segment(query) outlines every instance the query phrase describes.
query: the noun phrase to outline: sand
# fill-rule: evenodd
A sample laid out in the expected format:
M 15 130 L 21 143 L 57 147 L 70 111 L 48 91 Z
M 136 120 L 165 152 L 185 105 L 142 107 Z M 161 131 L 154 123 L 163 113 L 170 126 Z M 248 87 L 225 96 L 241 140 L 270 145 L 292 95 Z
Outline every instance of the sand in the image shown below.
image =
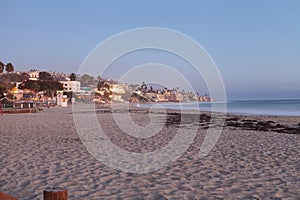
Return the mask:
M 197 134 L 190 147 L 181 157 L 167 166 L 151 173 L 132 173 L 120 171 L 107 166 L 94 158 L 87 150 L 80 139 L 76 131 L 71 108 L 50 108 L 38 113 L 5 115 L 0 117 L 0 191 L 1 191 L 23 200 L 43 199 L 43 190 L 49 187 L 60 187 L 68 190 L 70 199 L 212 199 L 299 199 L 300 193 L 300 134 L 299 129 L 300 117 L 295 117 L 227 116 L 226 124 L 216 145 L 207 157 L 200 159 L 198 155 L 200 147 L 208 127 L 208 119 L 200 119 L 199 124 L 186 122 L 184 128 L 188 129 L 192 126 L 199 127 Z M 152 151 L 165 145 L 172 139 L 179 123 L 177 114 L 173 111 L 167 118 L 167 122 L 159 135 L 148 139 L 136 139 L 131 136 L 118 132 L 118 128 L 113 124 L 110 110 L 106 108 L 97 112 L 97 118 L 106 124 L 106 133 L 113 142 L 128 151 L 139 152 Z M 144 125 L 149 122 L 148 112 L 144 109 L 133 109 L 130 114 L 137 124 Z

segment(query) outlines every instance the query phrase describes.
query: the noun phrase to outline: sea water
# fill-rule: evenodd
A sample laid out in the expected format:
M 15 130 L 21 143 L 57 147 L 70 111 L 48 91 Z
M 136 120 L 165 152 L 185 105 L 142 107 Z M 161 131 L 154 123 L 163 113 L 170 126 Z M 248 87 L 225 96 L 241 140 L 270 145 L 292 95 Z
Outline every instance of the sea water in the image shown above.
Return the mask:
M 234 114 L 247 115 L 256 115 L 279 116 L 300 116 L 300 99 L 295 99 L 291 100 L 233 100 L 225 102 L 202 102 L 180 103 L 170 103 L 148 104 L 141 104 L 141 107 L 162 107 L 166 109 L 191 110 L 209 111 L 222 112 L 226 111 L 226 113 Z M 226 110 L 222 109 L 226 106 Z

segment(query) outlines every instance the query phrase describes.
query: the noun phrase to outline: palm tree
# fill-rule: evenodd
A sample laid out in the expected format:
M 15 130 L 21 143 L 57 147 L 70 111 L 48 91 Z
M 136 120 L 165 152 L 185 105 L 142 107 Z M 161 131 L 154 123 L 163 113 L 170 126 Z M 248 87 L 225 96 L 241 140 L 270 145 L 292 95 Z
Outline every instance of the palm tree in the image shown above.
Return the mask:
M 4 63 L 0 61 L 0 73 L 3 73 L 5 65 Z
M 6 71 L 9 72 L 13 72 L 14 71 L 14 67 L 12 63 L 7 63 L 6 66 Z
M 141 87 L 143 90 L 145 86 L 146 88 L 146 83 L 143 81 L 141 85 Z

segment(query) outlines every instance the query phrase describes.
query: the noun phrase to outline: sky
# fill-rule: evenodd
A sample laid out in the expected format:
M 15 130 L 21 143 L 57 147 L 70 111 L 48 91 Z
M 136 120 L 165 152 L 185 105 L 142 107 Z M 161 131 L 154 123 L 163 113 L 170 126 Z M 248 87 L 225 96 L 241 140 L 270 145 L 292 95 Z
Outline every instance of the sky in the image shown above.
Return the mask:
M 58 71 L 67 73 L 76 72 L 86 57 L 97 45 L 113 35 L 130 29 L 146 27 L 160 27 L 176 30 L 192 38 L 203 46 L 216 64 L 222 76 L 225 86 L 228 99 L 257 99 L 300 98 L 300 11 L 300 1 L 294 0 L 279 1 L 275 0 L 257 0 L 247 1 L 237 0 L 161 1 L 157 0 L 147 1 L 82 1 L 32 1 L 0 0 L 1 9 L 0 16 L 0 60 L 5 63 L 12 62 L 18 71 L 25 71 L 36 68 L 41 70 Z M 123 59 L 124 63 L 117 65 L 110 75 L 115 76 L 123 66 L 134 64 L 129 61 L 134 59 Z M 157 55 L 157 51 L 154 57 L 159 57 L 156 61 L 169 58 L 163 54 Z M 188 65 L 185 70 L 187 74 L 193 74 Z M 193 84 L 197 86 L 197 80 L 193 79 Z M 139 53 L 134 57 L 139 59 Z M 150 58 L 143 61 L 151 61 Z

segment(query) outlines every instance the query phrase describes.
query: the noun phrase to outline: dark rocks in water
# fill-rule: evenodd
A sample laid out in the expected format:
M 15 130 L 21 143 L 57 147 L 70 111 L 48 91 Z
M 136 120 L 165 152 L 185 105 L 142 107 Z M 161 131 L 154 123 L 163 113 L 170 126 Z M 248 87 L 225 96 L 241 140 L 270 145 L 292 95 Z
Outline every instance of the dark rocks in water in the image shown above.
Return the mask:
M 253 123 L 258 121 L 256 120 L 244 119 L 240 121 L 247 123 Z
M 229 121 L 239 121 L 241 119 L 237 117 L 233 117 L 226 120 Z
M 261 126 L 270 128 L 273 126 L 268 122 L 260 121 L 259 122 L 258 121 L 256 125 L 258 126 Z
M 256 127 L 255 130 L 260 131 L 269 131 L 269 129 L 265 127 Z
M 285 127 L 284 131 L 282 132 L 286 133 L 293 134 L 298 134 L 299 133 L 298 129 L 290 127 Z
M 201 114 L 200 117 L 200 122 L 202 120 L 207 122 L 211 120 L 211 116 L 205 114 Z
M 280 124 L 276 124 L 275 128 L 284 128 L 284 126 Z
M 254 128 L 255 124 L 254 126 L 254 122 L 253 124 L 252 122 L 247 120 L 247 122 L 246 120 L 243 124 L 244 127 L 250 129 Z
M 285 127 L 285 130 L 288 131 L 294 131 L 295 129 L 296 128 L 289 127 Z
M 260 121 L 248 119 L 242 119 L 238 117 L 234 117 L 226 119 L 226 126 L 235 127 L 243 130 L 247 130 L 266 131 L 272 131 L 281 133 L 294 134 L 300 134 L 300 123 L 297 124 L 291 127 L 279 124 L 276 124 L 275 126 L 275 122 L 270 120 L 268 121 Z
M 181 114 L 179 113 L 168 113 L 167 115 L 166 122 L 166 126 L 173 125 L 173 124 L 177 125 L 175 124 L 180 124 L 181 120 Z
M 240 127 L 243 125 L 241 123 L 235 122 L 227 122 L 226 125 L 229 126 L 236 127 Z
M 267 131 L 272 131 L 280 133 L 295 134 L 300 134 L 300 123 L 296 124 L 292 126 L 283 125 L 270 120 L 268 121 L 263 121 L 248 119 L 243 119 L 243 117 L 242 117 L 236 116 L 238 117 L 233 117 L 227 118 L 225 122 L 225 126 L 238 128 L 239 129 L 244 130 Z M 210 123 L 211 117 L 211 115 L 203 114 L 200 115 L 200 117 L 194 114 L 186 114 L 175 112 L 167 113 L 167 117 L 165 123 L 167 127 L 169 126 L 173 126 L 179 128 L 178 125 L 181 124 L 191 124 L 195 125 L 196 124 L 203 129 L 208 129 L 211 127 L 215 127 L 219 126 L 216 124 L 212 124 Z
M 260 121 L 256 123 L 256 130 L 268 131 L 269 130 L 274 127 L 268 122 L 267 122 Z

